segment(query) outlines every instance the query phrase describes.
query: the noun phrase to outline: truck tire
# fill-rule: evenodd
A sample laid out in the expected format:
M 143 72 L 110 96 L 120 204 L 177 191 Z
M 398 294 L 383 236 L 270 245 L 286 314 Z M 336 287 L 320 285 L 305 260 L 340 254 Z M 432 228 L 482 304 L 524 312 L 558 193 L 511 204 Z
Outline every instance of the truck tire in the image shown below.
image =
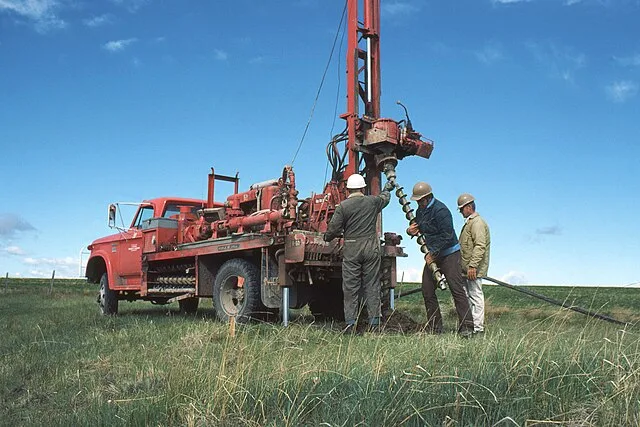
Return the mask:
M 190 298 L 179 300 L 179 305 L 180 313 L 183 314 L 195 314 L 197 310 L 199 303 L 199 298 L 195 297 L 194 298 Z
M 226 322 L 234 315 L 237 323 L 245 323 L 261 314 L 265 309 L 261 302 L 260 289 L 260 272 L 256 265 L 244 259 L 236 259 L 227 260 L 219 269 L 215 279 L 213 291 L 213 303 L 218 319 Z
M 100 280 L 100 288 L 98 297 L 97 301 L 100 307 L 101 314 L 106 315 L 114 315 L 118 313 L 118 296 L 116 292 L 109 288 L 108 277 L 107 273 L 104 273 Z

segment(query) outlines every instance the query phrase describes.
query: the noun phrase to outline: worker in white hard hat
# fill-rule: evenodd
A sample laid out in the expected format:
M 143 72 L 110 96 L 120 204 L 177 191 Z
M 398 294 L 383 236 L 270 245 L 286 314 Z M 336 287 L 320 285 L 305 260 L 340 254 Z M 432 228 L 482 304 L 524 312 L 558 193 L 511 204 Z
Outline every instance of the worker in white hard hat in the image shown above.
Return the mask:
M 369 318 L 369 327 L 378 328 L 380 324 L 381 311 L 380 300 L 380 278 L 381 250 L 380 241 L 376 228 L 378 215 L 389 202 L 392 185 L 388 182 L 381 193 L 375 196 L 366 196 L 364 192 L 366 185 L 364 178 L 359 174 L 352 174 L 347 180 L 348 198 L 338 205 L 331 219 L 324 237 L 324 241 L 330 241 L 344 234 L 344 241 L 342 271 L 344 301 L 345 333 L 354 333 L 359 311 L 359 296 L 362 289 Z
M 466 289 L 469 299 L 474 326 L 474 334 L 480 334 L 484 332 L 484 297 L 481 277 L 485 277 L 488 272 L 490 253 L 490 235 L 489 228 L 486 222 L 476 211 L 475 197 L 468 193 L 463 193 L 458 198 L 457 203 L 459 211 L 465 219 L 465 223 L 460 233 L 461 259 L 462 274 L 466 277 Z
M 460 245 L 453 226 L 453 220 L 450 210 L 440 201 L 435 199 L 431 186 L 424 182 L 417 182 L 413 188 L 411 199 L 417 201 L 419 207 L 416 211 L 416 217 L 407 230 L 408 234 L 414 236 L 422 233 L 425 237 L 428 251 L 422 277 L 422 289 L 428 321 L 427 326 L 429 332 L 437 334 L 443 332 L 443 321 L 437 297 L 435 292 L 436 284 L 433 278 L 429 265 L 435 262 L 446 277 L 451 292 L 458 317 L 458 333 L 465 338 L 471 336 L 473 329 L 473 325 L 469 301 L 464 288 L 465 280 L 461 273 L 460 264 Z

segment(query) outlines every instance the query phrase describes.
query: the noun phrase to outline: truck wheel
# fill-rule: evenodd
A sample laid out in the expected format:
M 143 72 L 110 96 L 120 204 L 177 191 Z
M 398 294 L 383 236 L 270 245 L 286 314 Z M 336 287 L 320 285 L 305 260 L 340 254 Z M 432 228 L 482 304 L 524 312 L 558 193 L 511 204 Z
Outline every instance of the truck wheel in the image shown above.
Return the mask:
M 215 279 L 213 293 L 213 304 L 218 318 L 226 322 L 231 316 L 235 316 L 237 322 L 241 323 L 245 323 L 265 310 L 261 303 L 260 290 L 260 273 L 257 266 L 247 260 L 241 259 L 232 259 L 225 262 L 220 268 Z
M 199 298 L 186 298 L 188 299 L 183 299 L 178 301 L 179 303 L 180 313 L 183 314 L 195 314 L 197 310 L 199 302 Z
M 107 273 L 104 273 L 100 280 L 100 288 L 98 298 L 98 303 L 100 307 L 101 313 L 104 315 L 114 315 L 118 313 L 118 296 L 116 292 L 109 288 L 108 277 Z

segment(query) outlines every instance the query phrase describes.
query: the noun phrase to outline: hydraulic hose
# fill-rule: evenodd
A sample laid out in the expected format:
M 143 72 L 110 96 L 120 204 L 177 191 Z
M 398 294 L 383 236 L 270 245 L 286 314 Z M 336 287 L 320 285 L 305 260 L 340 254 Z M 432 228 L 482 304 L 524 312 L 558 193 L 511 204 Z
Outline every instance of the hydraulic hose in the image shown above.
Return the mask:
M 625 326 L 629 326 L 629 323 L 620 321 L 611 317 L 588 310 L 580 307 L 574 306 L 563 301 L 556 300 L 537 293 L 523 287 L 515 286 L 499 280 L 489 277 L 481 277 L 481 279 L 487 280 L 501 286 L 524 293 L 535 298 L 540 299 L 544 301 L 594 318 Z M 423 288 L 416 288 L 400 294 L 396 294 L 395 299 L 416 293 L 421 292 Z
M 627 326 L 630 324 L 615 319 L 611 317 L 594 312 L 580 307 L 574 306 L 563 301 L 556 300 L 537 293 L 525 288 L 515 286 L 499 280 L 489 277 L 482 277 L 482 278 L 498 285 L 524 293 L 528 295 L 542 300 L 551 304 L 557 305 L 582 314 L 602 320 L 621 325 Z
M 411 223 L 415 222 L 415 216 L 406 195 L 403 190 L 403 187 L 399 186 L 396 181 L 395 165 L 391 162 L 386 162 L 383 167 L 383 171 L 387 179 L 393 186 L 396 190 L 395 193 L 404 212 L 407 220 Z M 442 290 L 446 290 L 448 285 L 446 277 L 435 262 L 428 265 L 437 286 Z M 428 253 L 428 249 L 426 245 L 426 238 L 420 231 L 417 236 L 417 241 L 420 246 L 421 252 L 425 254 L 425 258 Z

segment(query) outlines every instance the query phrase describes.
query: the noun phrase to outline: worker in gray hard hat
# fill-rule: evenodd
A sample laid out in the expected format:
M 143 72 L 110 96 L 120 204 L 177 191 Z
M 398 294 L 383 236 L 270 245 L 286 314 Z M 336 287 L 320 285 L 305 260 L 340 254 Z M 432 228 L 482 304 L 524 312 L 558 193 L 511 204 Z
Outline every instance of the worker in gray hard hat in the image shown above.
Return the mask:
M 463 337 L 468 337 L 472 334 L 473 324 L 468 299 L 464 289 L 465 281 L 460 268 L 461 263 L 460 246 L 453 225 L 453 220 L 450 210 L 441 202 L 434 197 L 431 186 L 424 182 L 417 182 L 413 188 L 411 199 L 417 201 L 419 207 L 416 212 L 416 217 L 407 230 L 408 234 L 414 236 L 421 233 L 425 236 L 428 252 L 425 257 L 426 262 L 423 270 L 422 281 L 422 289 L 428 321 L 426 326 L 431 333 L 443 333 L 442 317 L 435 291 L 436 285 L 428 265 L 435 262 L 446 277 L 454 302 L 458 318 L 458 333 Z
M 379 327 L 381 314 L 380 287 L 380 277 L 381 251 L 380 241 L 376 228 L 378 215 L 389 202 L 390 198 L 390 191 L 393 187 L 390 183 L 386 184 L 383 191 L 378 196 L 367 196 L 363 194 L 366 184 L 364 178 L 358 174 L 352 174 L 347 180 L 348 198 L 338 205 L 331 219 L 324 237 L 324 241 L 329 241 L 344 234 L 344 241 L 342 270 L 344 302 L 345 328 L 344 332 L 355 332 L 356 325 L 359 309 L 359 295 L 362 289 L 369 318 L 369 326 L 375 328 Z
M 484 298 L 481 277 L 485 277 L 488 271 L 490 252 L 490 234 L 488 225 L 485 221 L 476 211 L 475 199 L 471 194 L 465 193 L 459 196 L 457 202 L 458 208 L 461 214 L 465 219 L 465 223 L 460 233 L 461 259 L 462 274 L 466 277 L 466 289 L 470 304 L 474 327 L 474 333 L 484 333 Z

